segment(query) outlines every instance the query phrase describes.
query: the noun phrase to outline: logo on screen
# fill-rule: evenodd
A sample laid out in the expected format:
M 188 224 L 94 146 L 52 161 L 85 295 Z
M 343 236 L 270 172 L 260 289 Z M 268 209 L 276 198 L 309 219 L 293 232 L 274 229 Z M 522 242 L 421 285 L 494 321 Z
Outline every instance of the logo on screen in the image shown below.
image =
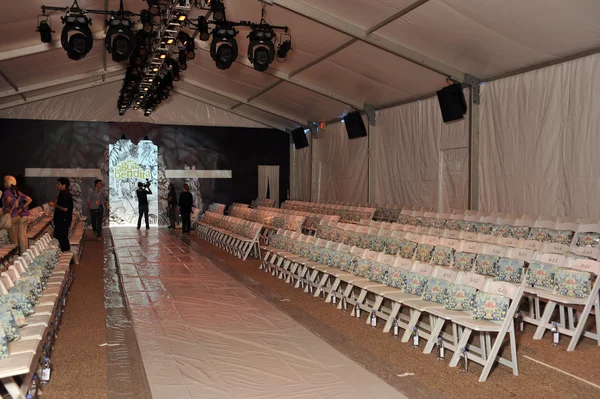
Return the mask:
M 143 179 L 151 179 L 151 171 L 143 169 L 138 163 L 132 160 L 128 160 L 116 166 L 112 171 L 115 179 L 126 179 L 130 178 Z

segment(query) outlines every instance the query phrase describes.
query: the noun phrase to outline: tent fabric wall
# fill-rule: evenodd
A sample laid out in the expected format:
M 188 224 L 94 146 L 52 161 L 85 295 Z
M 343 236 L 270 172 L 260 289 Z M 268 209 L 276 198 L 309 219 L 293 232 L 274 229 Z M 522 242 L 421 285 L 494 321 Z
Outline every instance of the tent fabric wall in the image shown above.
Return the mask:
M 346 201 L 364 203 L 368 202 L 368 163 L 367 159 L 368 137 L 363 137 L 349 140 L 343 123 L 330 124 L 326 130 L 319 131 L 319 138 L 313 138 L 312 188 L 311 195 L 313 201 Z M 365 119 L 365 127 L 368 124 Z
M 291 175 L 290 178 L 290 195 L 292 199 L 310 201 L 311 195 L 310 193 L 311 189 L 311 161 L 310 156 L 311 152 L 310 147 L 306 147 L 299 149 L 295 149 L 294 145 L 290 144 Z M 311 133 L 310 132 L 306 134 L 310 146 L 310 137 Z
M 371 201 L 380 204 L 422 205 L 443 211 L 449 211 L 454 208 L 466 209 L 468 192 L 468 123 L 467 119 L 447 124 L 443 123 L 437 99 L 436 97 L 377 112 L 377 124 L 371 130 Z
M 480 163 L 479 208 L 485 210 L 539 215 L 574 216 L 600 219 L 600 208 L 597 201 L 600 196 L 600 159 L 597 152 L 600 147 L 600 119 L 598 115 L 600 100 L 597 95 L 600 91 L 600 55 L 594 55 L 543 69 L 488 83 L 482 86 L 482 98 L 480 128 Z
M 267 199 L 265 198 L 275 199 L 275 207 L 279 206 L 280 191 L 279 178 L 279 165 L 258 165 L 258 198 L 261 199 Z

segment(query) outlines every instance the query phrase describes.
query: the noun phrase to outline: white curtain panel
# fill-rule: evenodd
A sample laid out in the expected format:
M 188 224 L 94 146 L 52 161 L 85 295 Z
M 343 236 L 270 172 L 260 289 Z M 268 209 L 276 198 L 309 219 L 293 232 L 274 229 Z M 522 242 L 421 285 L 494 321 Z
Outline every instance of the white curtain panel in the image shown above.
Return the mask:
M 367 137 L 358 138 L 350 140 L 347 135 L 345 126 L 342 122 L 326 126 L 326 130 L 320 130 L 318 139 L 313 139 L 313 148 L 312 197 L 311 201 L 345 201 L 361 203 L 367 202 L 368 192 L 368 170 L 367 157 L 368 141 Z M 366 128 L 369 123 L 363 118 Z
M 311 172 L 310 147 L 308 147 L 297 149 L 291 143 L 290 158 L 291 163 L 290 184 L 290 195 L 292 199 L 310 201 L 310 186 L 311 182 L 310 180 Z M 310 146 L 310 137 L 311 133 L 310 132 L 306 134 Z
M 279 202 L 279 186 L 279 165 L 258 165 L 258 198 L 261 199 L 267 199 L 265 198 L 275 199 L 275 205 L 278 206 Z M 267 191 L 269 191 L 269 197 L 267 197 Z
M 600 196 L 600 158 L 597 153 L 600 146 L 600 55 L 595 55 L 539 70 L 496 81 L 483 85 L 480 127 L 480 166 L 479 205 L 482 210 L 553 216 L 573 216 L 589 218 L 600 218 L 600 208 L 597 203 Z
M 442 211 L 449 211 L 453 208 L 466 208 L 468 192 L 468 114 L 463 120 L 447 124 L 443 123 L 437 97 L 377 112 L 377 125 L 371 128 L 371 201 L 380 204 L 417 205 L 430 207 Z M 464 92 L 468 102 L 468 91 Z

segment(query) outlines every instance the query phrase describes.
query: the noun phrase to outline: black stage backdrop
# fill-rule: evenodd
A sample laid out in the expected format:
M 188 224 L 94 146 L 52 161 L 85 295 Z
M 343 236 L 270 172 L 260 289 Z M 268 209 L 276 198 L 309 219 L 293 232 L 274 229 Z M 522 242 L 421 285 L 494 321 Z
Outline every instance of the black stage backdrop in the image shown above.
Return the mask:
M 49 121 L 0 119 L 0 175 L 16 175 L 20 187 L 34 199 L 34 206 L 48 201 L 56 197 L 55 178 L 24 178 L 25 168 L 95 168 L 102 169 L 106 186 L 108 144 L 117 141 L 124 134 L 135 143 L 147 136 L 159 147 L 159 168 L 178 169 L 232 170 L 232 179 L 193 179 L 191 183 L 196 198 L 201 198 L 204 209 L 214 202 L 229 204 L 235 202 L 248 203 L 258 196 L 258 165 L 280 165 L 280 201 L 284 201 L 289 185 L 289 135 L 272 129 L 179 126 L 127 123 Z M 73 193 L 80 202 L 93 184 L 94 178 L 72 179 Z M 173 179 L 173 183 L 181 190 L 183 179 Z M 161 197 L 166 195 L 162 186 L 167 182 L 159 182 Z

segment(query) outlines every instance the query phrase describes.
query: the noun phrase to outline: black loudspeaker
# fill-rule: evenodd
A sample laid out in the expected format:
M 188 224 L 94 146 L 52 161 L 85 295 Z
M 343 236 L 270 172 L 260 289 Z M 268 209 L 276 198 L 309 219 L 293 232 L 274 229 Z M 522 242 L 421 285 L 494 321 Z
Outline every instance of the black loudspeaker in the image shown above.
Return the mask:
M 305 133 L 304 128 L 301 127 L 296 129 L 291 132 L 293 140 L 295 147 L 295 149 L 299 149 L 303 148 L 308 147 L 309 144 Z
M 348 138 L 351 139 L 363 137 L 367 137 L 367 132 L 363 120 L 359 111 L 355 111 L 346 115 L 344 118 L 344 121 L 347 132 Z
M 437 91 L 437 95 L 442 115 L 443 120 L 445 123 L 463 119 L 464 115 L 467 111 L 467 105 L 462 88 L 460 84 L 452 84 L 452 85 L 445 87 L 441 90 Z

